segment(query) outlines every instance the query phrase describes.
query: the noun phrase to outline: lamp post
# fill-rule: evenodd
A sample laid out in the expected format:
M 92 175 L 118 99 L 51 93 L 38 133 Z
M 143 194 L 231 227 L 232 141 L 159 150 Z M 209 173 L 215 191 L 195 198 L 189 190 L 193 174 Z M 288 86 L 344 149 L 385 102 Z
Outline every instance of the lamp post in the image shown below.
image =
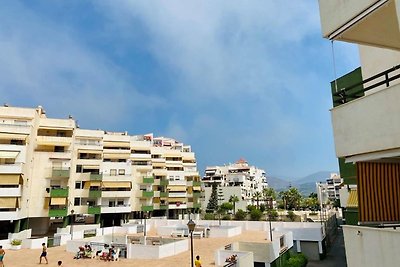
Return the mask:
M 71 213 L 71 229 L 70 227 L 71 235 L 71 240 L 73 240 L 73 230 L 74 216 L 74 211 L 72 208 Z
M 146 237 L 146 230 L 147 232 L 146 225 L 147 213 L 146 211 L 143 215 L 144 219 L 144 237 Z
M 272 202 L 273 201 L 272 198 L 268 198 L 269 206 L 268 214 L 269 226 L 270 237 L 271 243 L 273 238 L 272 231 L 271 215 L 272 205 L 273 207 Z
M 187 224 L 189 230 L 191 241 L 191 267 L 194 267 L 194 263 L 193 250 L 193 232 L 195 228 L 196 224 L 195 223 L 191 218 Z

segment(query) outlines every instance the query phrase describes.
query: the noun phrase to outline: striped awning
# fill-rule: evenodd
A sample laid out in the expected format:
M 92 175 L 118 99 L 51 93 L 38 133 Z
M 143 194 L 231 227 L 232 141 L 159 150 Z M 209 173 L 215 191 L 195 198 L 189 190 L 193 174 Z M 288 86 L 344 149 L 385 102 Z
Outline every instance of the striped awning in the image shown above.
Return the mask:
M 20 140 L 25 140 L 27 137 L 27 135 L 22 134 L 6 133 L 0 133 L 0 139 L 5 139 L 9 140 L 7 139 Z
M 119 147 L 130 148 L 130 142 L 126 142 L 116 141 L 115 142 L 111 141 L 103 141 L 103 147 Z
M 50 205 L 66 205 L 66 198 L 62 198 L 54 197 L 55 198 L 51 198 Z
M 129 182 L 102 182 L 102 187 L 105 188 L 131 188 L 131 183 Z
M 18 198 L 14 197 L 0 197 L 0 208 L 17 208 L 18 206 Z
M 199 186 L 193 186 L 193 190 L 196 191 L 201 191 L 201 187 Z
M 20 174 L 1 174 L 0 177 L 0 185 L 17 185 L 22 184 L 22 178 Z
M 351 190 L 350 190 L 349 194 L 349 198 L 348 198 L 346 207 L 349 208 L 358 208 L 358 201 L 357 190 L 353 189 Z
M 182 191 L 186 192 L 186 186 L 169 186 L 168 189 L 170 192 L 177 192 Z
M 168 198 L 168 201 L 171 202 L 182 202 L 180 203 L 186 202 L 186 198 L 184 197 L 181 198 L 175 197 L 171 198 Z
M 129 152 L 125 152 L 127 153 L 105 153 L 103 154 L 103 158 L 108 159 L 128 159 L 130 156 Z
M 93 154 L 102 154 L 102 150 L 101 149 L 97 150 L 89 149 L 80 149 L 82 148 L 78 149 L 78 153 L 82 153 Z

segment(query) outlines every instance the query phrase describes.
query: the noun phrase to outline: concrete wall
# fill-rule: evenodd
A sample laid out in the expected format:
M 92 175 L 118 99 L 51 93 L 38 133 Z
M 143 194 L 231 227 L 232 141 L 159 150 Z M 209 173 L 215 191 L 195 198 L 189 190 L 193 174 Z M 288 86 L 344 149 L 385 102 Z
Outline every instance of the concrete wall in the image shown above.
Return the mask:
M 337 157 L 342 157 L 379 151 L 380 153 L 385 150 L 389 153 L 391 149 L 400 148 L 400 140 L 397 133 L 400 132 L 400 122 L 397 117 L 400 112 L 400 105 L 398 105 L 398 99 L 400 99 L 400 83 L 388 88 L 339 106 L 333 109 L 331 113 L 333 125 L 336 153 Z
M 310 260 L 320 260 L 319 247 L 319 246 L 318 242 L 306 241 L 297 241 L 300 242 L 301 252 Z
M 355 226 L 343 226 L 344 238 L 346 246 L 346 255 L 348 267 L 357 267 L 361 266 L 366 267 L 387 267 L 398 266 L 400 261 L 400 255 L 398 247 L 400 240 L 400 231 L 388 229 L 382 229 L 365 227 Z

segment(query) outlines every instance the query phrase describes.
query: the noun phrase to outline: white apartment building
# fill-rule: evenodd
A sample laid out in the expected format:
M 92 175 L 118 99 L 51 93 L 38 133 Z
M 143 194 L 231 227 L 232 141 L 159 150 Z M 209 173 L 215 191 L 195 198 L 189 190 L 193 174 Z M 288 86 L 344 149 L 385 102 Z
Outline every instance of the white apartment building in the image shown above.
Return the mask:
M 195 156 L 190 147 L 170 138 L 154 138 L 152 134 L 131 136 L 125 133 L 80 129 L 72 118 L 64 119 L 47 118 L 45 111 L 42 107 L 34 108 L 5 107 L 0 107 L 0 232 L 3 236 L 9 232 L 32 228 L 35 234 L 43 234 L 47 232 L 51 218 L 62 218 L 64 225 L 71 223 L 73 216 L 87 214 L 95 217 L 95 222 L 105 225 L 118 225 L 122 221 L 132 217 L 140 218 L 153 215 L 175 217 L 182 213 L 186 213 L 188 209 L 195 210 L 200 208 L 200 199 L 201 187 Z
M 218 166 L 206 167 L 205 173 L 202 179 L 204 186 L 204 192 L 205 200 L 202 204 L 204 210 L 207 206 L 212 190 L 212 185 L 215 183 L 218 187 L 218 196 L 219 204 L 229 201 L 230 197 L 234 195 L 239 198 L 239 202 L 235 205 L 236 210 L 241 209 L 246 210 L 247 205 L 256 204 L 256 194 L 262 195 L 264 189 L 268 187 L 265 171 L 254 166 L 250 166 L 246 160 L 240 158 L 236 163 L 223 166 Z M 261 196 L 258 203 L 262 203 L 264 202 Z
M 329 199 L 329 201 L 333 202 L 336 200 L 340 199 L 340 190 L 342 186 L 343 188 L 343 180 L 338 173 L 331 173 L 329 178 L 327 178 L 325 182 L 317 182 L 316 184 L 316 188 L 318 199 L 323 202 L 321 203 L 327 203 Z

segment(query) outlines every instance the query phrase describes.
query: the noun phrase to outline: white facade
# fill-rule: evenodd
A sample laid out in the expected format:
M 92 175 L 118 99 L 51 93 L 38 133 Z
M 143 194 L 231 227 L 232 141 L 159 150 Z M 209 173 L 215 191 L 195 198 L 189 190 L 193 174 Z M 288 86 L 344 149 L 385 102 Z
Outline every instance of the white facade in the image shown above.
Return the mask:
M 204 209 L 206 206 L 212 193 L 212 184 L 216 183 L 218 186 L 218 194 L 219 204 L 229 201 L 230 196 L 236 195 L 239 199 L 239 201 L 236 205 L 236 210 L 241 209 L 245 210 L 248 204 L 255 204 L 255 196 L 257 193 L 262 194 L 264 189 L 268 188 L 265 171 L 254 166 L 250 166 L 245 160 L 241 159 L 235 163 L 223 166 L 215 166 L 206 168 L 202 181 L 204 183 L 205 199 L 203 203 Z M 261 197 L 259 203 L 263 202 Z
M 317 182 L 316 185 L 317 196 L 320 203 L 327 203 L 328 200 L 333 201 L 340 199 L 340 190 L 342 186 L 343 180 L 338 173 L 331 173 L 329 178 L 326 179 L 326 182 Z

